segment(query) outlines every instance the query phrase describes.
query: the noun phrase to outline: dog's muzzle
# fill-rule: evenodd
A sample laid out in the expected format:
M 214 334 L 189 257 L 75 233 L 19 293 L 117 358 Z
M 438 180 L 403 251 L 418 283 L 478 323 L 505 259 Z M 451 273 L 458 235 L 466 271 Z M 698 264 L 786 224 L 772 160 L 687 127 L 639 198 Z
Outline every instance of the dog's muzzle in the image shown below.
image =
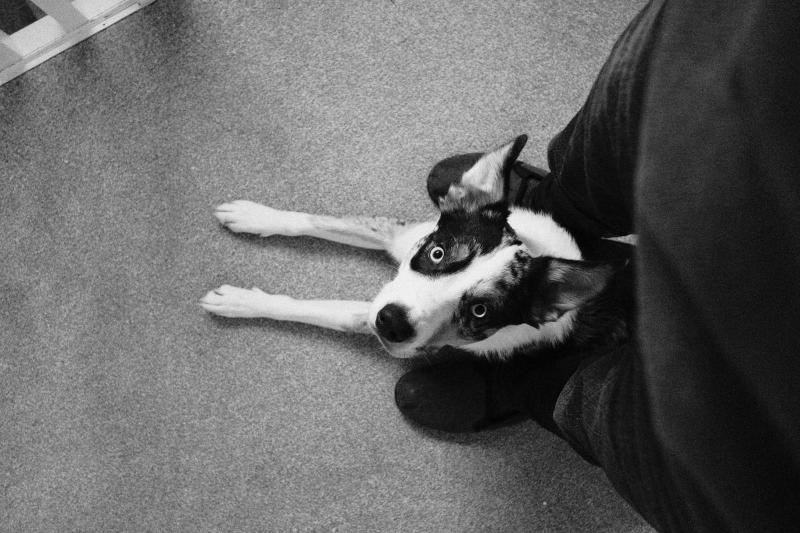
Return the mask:
M 375 327 L 378 333 L 382 338 L 391 343 L 401 343 L 409 340 L 415 336 L 415 330 L 409 320 L 406 308 L 397 304 L 390 303 L 384 306 L 377 314 L 375 321 Z

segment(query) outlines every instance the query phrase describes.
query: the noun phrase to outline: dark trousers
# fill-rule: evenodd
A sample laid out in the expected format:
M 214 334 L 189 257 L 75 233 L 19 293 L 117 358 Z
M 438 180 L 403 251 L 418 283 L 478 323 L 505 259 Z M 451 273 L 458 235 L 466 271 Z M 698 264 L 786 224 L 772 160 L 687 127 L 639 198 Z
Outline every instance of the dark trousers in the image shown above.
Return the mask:
M 551 174 L 533 192 L 528 204 L 549 211 L 586 246 L 602 237 L 637 233 L 637 333 L 633 342 L 611 353 L 589 354 L 553 401 L 551 425 L 583 456 L 602 467 L 617 490 L 657 529 L 665 531 L 800 531 L 800 4 L 793 2 L 703 0 L 692 2 L 651 1 L 622 34 L 582 109 L 547 148 Z M 531 412 L 541 411 L 542 394 L 532 394 Z

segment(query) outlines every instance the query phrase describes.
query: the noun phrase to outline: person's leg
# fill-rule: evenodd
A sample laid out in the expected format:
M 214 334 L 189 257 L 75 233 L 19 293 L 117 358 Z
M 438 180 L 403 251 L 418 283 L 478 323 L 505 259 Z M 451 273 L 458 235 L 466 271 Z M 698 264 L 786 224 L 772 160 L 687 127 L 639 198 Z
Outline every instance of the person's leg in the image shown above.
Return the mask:
M 800 102 L 792 96 L 800 92 L 800 7 L 794 4 L 739 3 L 687 2 L 668 6 L 663 15 L 662 38 L 653 54 L 641 127 L 639 162 L 636 171 L 636 226 L 639 233 L 639 343 L 622 351 L 585 361 L 562 389 L 553 416 L 562 434 L 578 450 L 603 467 L 615 487 L 658 529 L 686 531 L 786 531 L 795 529 L 800 520 L 800 369 L 800 335 L 796 332 L 800 317 L 800 234 L 794 229 L 800 227 Z
M 654 46 L 659 36 L 663 1 L 655 0 L 645 6 L 619 37 L 600 72 L 582 108 L 562 131 L 549 143 L 547 156 L 551 175 L 531 191 L 525 201 L 528 206 L 551 213 L 556 221 L 573 233 L 579 244 L 594 243 L 602 237 L 614 237 L 634 233 L 633 187 L 638 149 L 638 137 L 647 76 Z
M 671 477 L 674 473 L 667 468 L 661 448 L 653 430 L 641 358 L 635 342 L 610 352 L 591 354 L 583 358 L 558 395 L 550 413 L 560 435 L 586 460 L 601 467 L 619 494 L 628 501 L 635 510 L 659 531 L 694 531 L 684 507 L 686 497 L 701 503 L 699 495 L 690 495 L 689 491 L 678 492 Z M 539 400 L 532 398 L 531 409 L 539 405 Z M 707 524 L 716 524 L 712 516 Z
M 664 15 L 665 30 L 653 62 L 643 122 L 637 184 L 637 227 L 640 233 L 640 314 L 643 369 L 656 439 L 663 446 L 676 491 L 703 496 L 686 498 L 683 505 L 698 530 L 795 531 L 800 523 L 800 281 L 800 51 L 800 5 L 795 2 L 704 2 L 670 4 Z M 722 527 L 705 527 L 709 516 L 714 516 Z

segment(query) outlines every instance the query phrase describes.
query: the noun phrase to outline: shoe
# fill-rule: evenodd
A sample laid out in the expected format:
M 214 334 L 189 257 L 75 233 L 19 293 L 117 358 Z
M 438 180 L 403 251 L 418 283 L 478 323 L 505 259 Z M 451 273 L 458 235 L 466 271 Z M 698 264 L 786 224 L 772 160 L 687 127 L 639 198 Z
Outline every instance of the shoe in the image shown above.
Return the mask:
M 549 175 L 548 171 L 521 161 L 516 161 L 511 170 L 509 186 L 509 205 L 531 206 L 531 193 L 536 186 Z
M 467 357 L 445 346 L 436 357 L 445 361 L 416 368 L 403 375 L 396 384 L 395 399 L 398 408 L 410 421 L 425 428 L 454 433 L 469 433 L 499 428 L 530 419 L 560 437 L 562 433 L 553 418 L 554 408 L 564 386 L 582 364 L 587 364 L 603 353 L 573 351 L 556 349 L 546 354 L 523 354 L 504 362 Z
M 504 364 L 475 359 L 466 359 L 423 367 L 412 370 L 401 377 L 395 387 L 395 401 L 400 411 L 413 422 L 426 428 L 455 433 L 468 433 L 497 428 L 519 422 L 529 418 L 513 404 L 512 400 L 504 383 Z
M 483 153 L 471 153 L 452 156 L 445 159 L 436 164 L 430 172 L 427 181 L 428 192 L 432 201 L 438 205 L 438 199 L 445 195 L 451 183 L 455 182 L 480 159 Z M 517 160 L 512 167 L 509 183 L 509 205 L 518 205 L 525 206 L 530 197 L 530 193 L 540 181 L 547 177 L 549 173 L 545 170 Z

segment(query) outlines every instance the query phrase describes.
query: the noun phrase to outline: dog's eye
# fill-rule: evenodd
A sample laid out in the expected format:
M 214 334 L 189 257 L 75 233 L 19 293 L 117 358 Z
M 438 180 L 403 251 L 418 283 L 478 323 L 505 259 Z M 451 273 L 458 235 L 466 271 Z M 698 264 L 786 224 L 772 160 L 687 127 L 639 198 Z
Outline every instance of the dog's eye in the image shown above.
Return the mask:
M 437 264 L 441 262 L 445 255 L 444 249 L 440 246 L 436 246 L 430 250 L 429 255 L 432 262 Z
M 472 314 L 476 318 L 482 318 L 486 316 L 488 311 L 486 305 L 482 304 L 473 304 L 470 309 Z

